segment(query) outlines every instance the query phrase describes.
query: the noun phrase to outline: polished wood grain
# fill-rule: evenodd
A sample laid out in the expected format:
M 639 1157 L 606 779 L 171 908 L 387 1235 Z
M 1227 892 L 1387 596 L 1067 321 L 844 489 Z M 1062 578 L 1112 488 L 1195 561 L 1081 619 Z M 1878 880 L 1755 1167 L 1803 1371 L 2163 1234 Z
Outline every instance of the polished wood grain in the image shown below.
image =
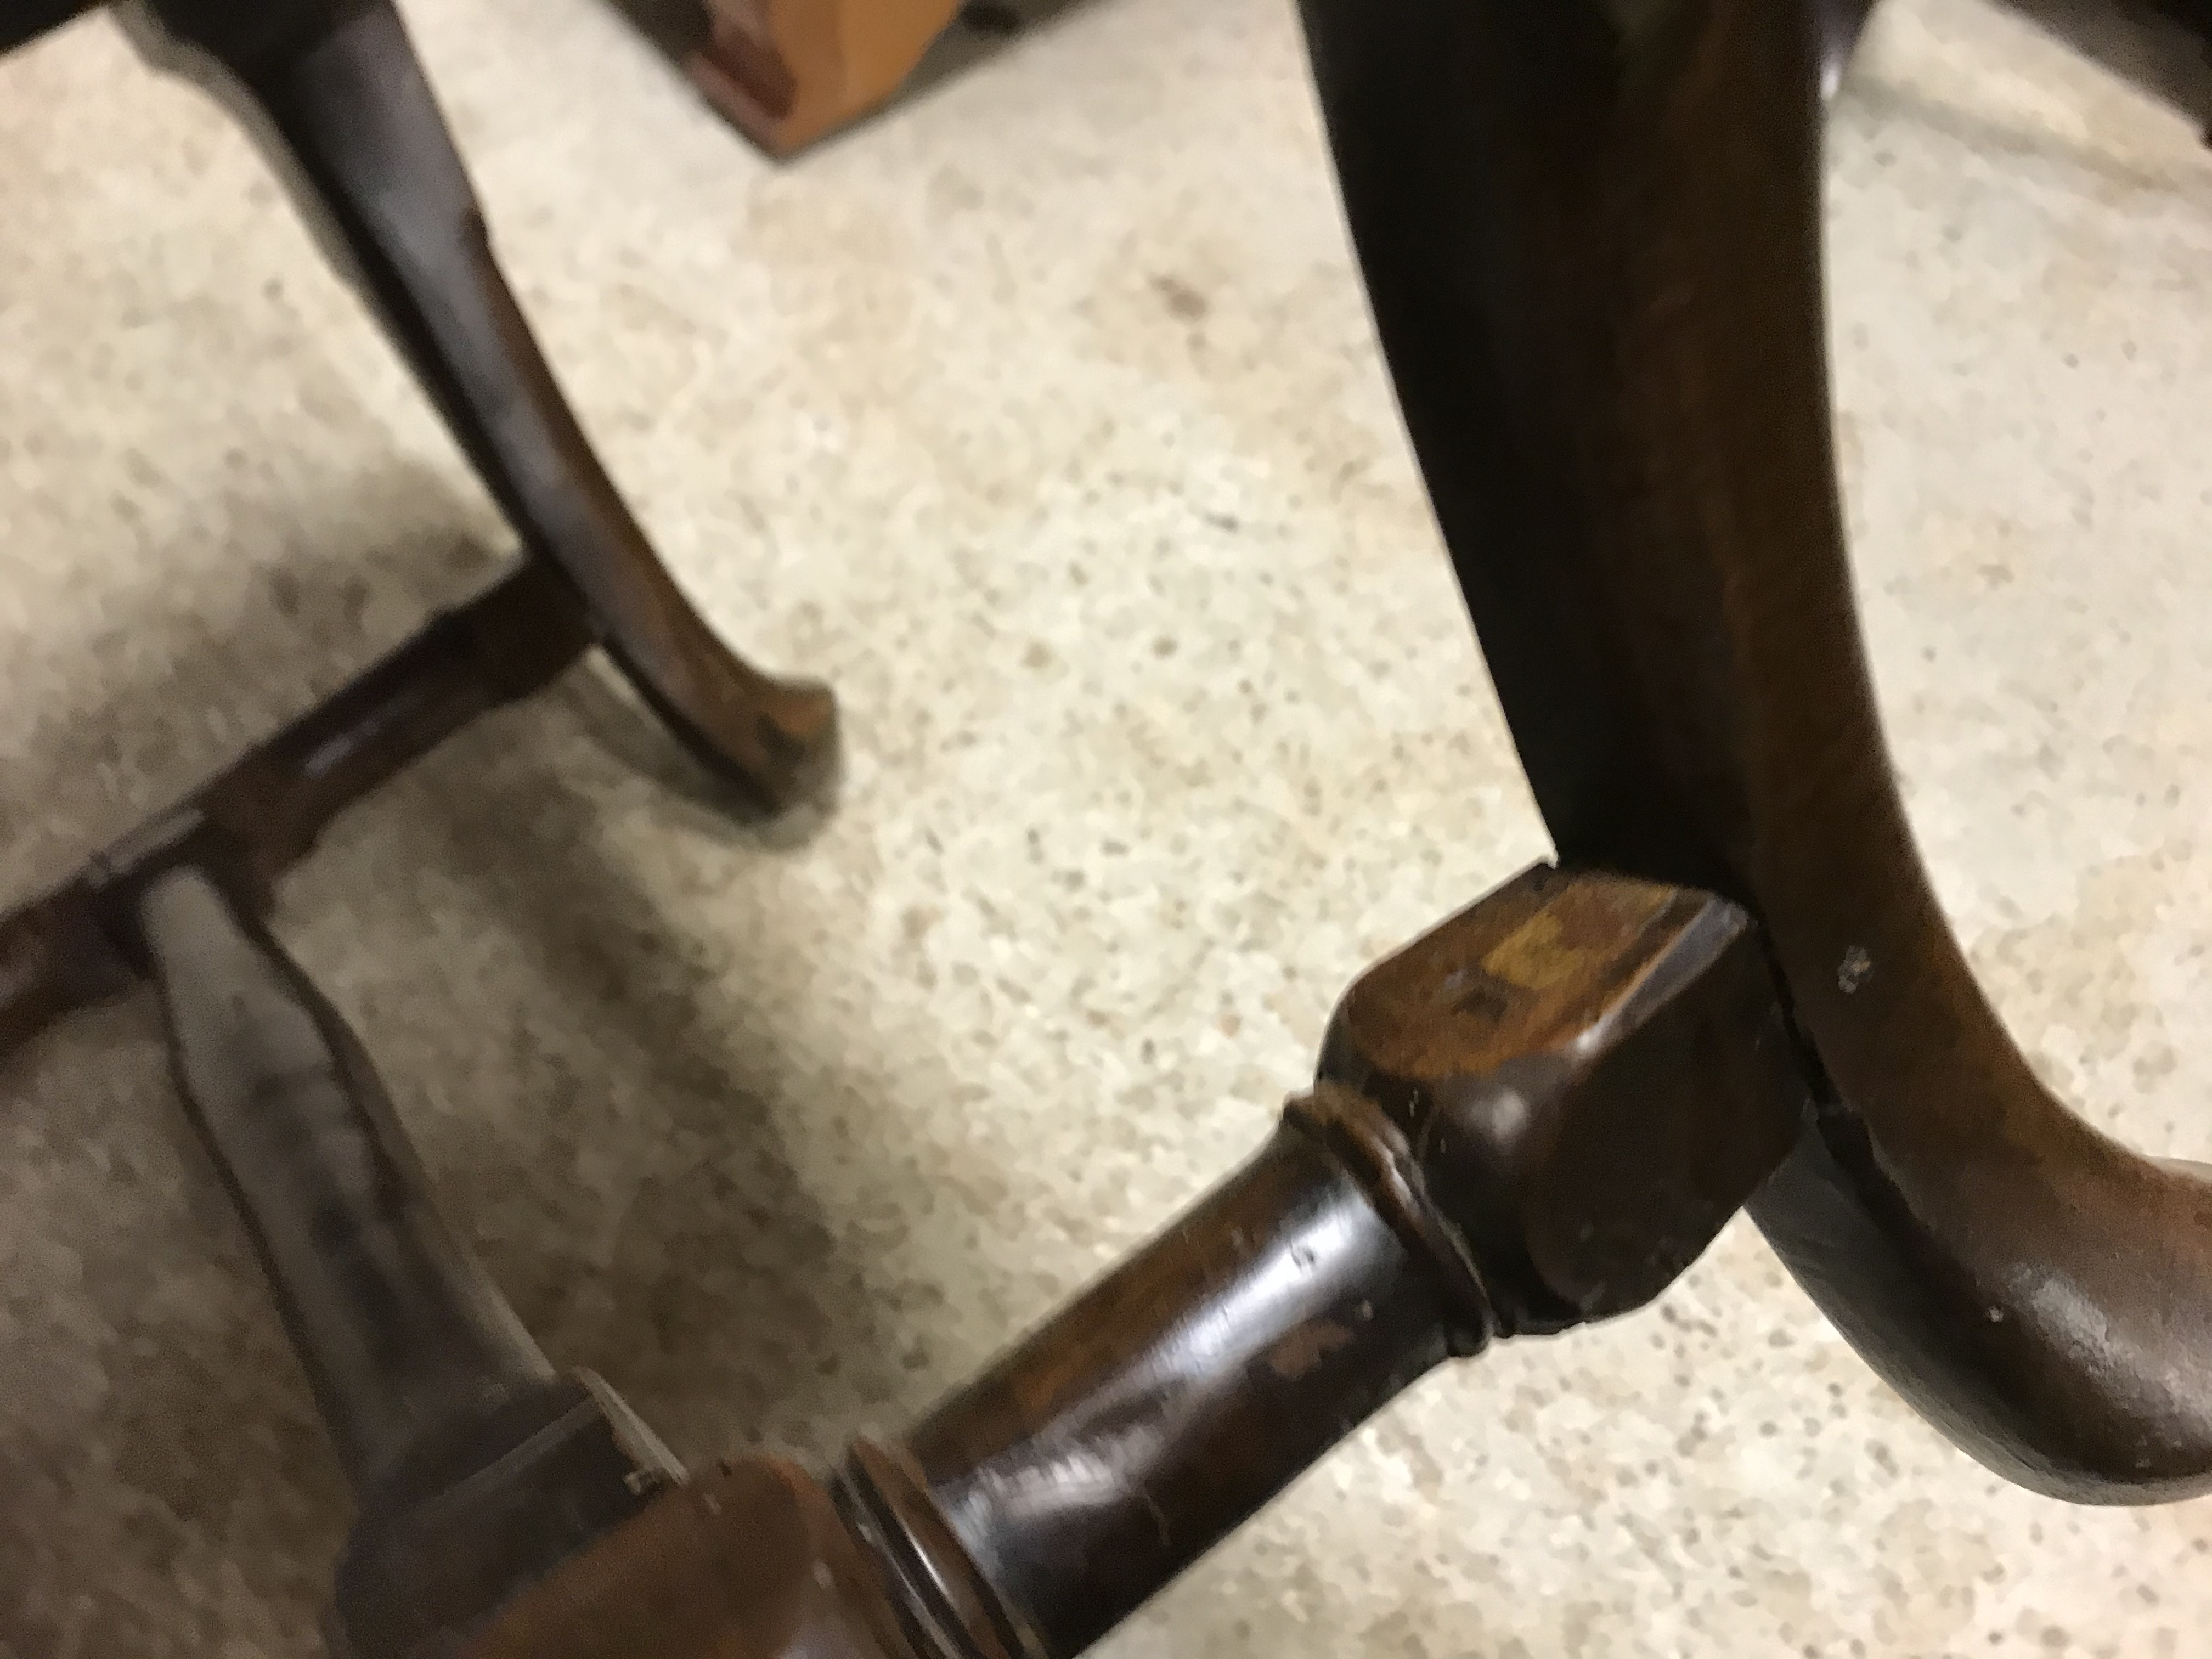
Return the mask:
M 771 805 L 810 785 L 827 745 L 827 701 L 755 674 L 719 647 L 659 568 L 534 355 L 410 48 L 386 0 L 278 6 L 154 0 L 161 52 L 220 66 L 279 138 L 353 269 L 532 546 L 523 565 L 45 898 L 0 921 L 0 1046 L 142 975 L 160 988 L 184 1097 L 247 1224 L 363 1510 L 338 1572 L 333 1623 L 352 1659 L 1065 1659 L 1091 1646 L 1401 1392 L 1445 1360 L 1644 1308 L 1747 1208 L 1820 1305 L 1905 1395 L 1990 1466 L 2045 1492 L 2088 1501 L 2148 1502 L 2212 1488 L 2212 1182 L 2100 1136 L 2038 1085 L 1976 986 L 1922 871 L 1882 744 L 1848 577 L 1829 434 L 1819 198 L 1823 111 L 1867 15 L 1858 0 L 1303 0 L 1322 102 L 1384 348 L 1485 654 L 1559 853 L 1363 975 L 1333 1014 L 1313 1079 L 1261 1151 L 1127 1261 L 902 1433 L 860 1442 L 827 1477 L 754 1455 L 684 1484 L 650 1434 L 593 1378 L 557 1379 L 444 1220 L 362 1045 L 265 927 L 271 887 L 336 811 L 483 710 L 539 686 L 600 638 L 686 740 Z M 0 10 L 0 40 L 67 9 Z
M 489 591 L 422 630 L 176 805 L 115 842 L 58 889 L 0 917 L 0 1052 L 29 1039 L 55 1018 L 149 978 L 160 993 L 180 1093 L 246 1227 L 360 1508 L 337 1574 L 331 1626 L 359 1659 L 425 1656 L 647 1507 L 678 1471 L 649 1432 L 595 1378 L 558 1378 L 443 1216 L 364 1046 L 268 931 L 276 884 L 337 813 L 488 710 L 539 689 L 600 642 L 679 738 L 753 805 L 772 811 L 822 789 L 834 759 L 834 704 L 822 688 L 770 680 L 728 652 L 684 598 L 614 490 L 561 396 L 494 261 L 482 218 L 395 9 L 378 0 L 149 0 L 120 14 L 152 58 L 208 81 L 269 142 L 338 265 L 367 294 L 521 534 L 526 556 Z M 64 18 L 70 9 L 3 0 L 0 41 L 14 46 Z
M 494 258 L 482 216 L 398 13 L 386 0 L 148 0 L 119 14 L 152 58 L 209 82 L 267 140 L 338 265 L 370 300 L 519 530 L 535 562 L 460 616 L 437 623 L 179 805 L 131 832 L 60 888 L 0 916 L 0 1052 L 25 1041 L 56 1017 L 127 987 L 134 976 L 130 909 L 137 886 L 161 868 L 191 862 L 217 872 L 240 902 L 259 911 L 275 877 L 306 852 L 329 817 L 484 709 L 540 686 L 595 641 L 607 649 L 675 734 L 750 807 L 774 811 L 824 791 L 835 774 L 836 705 L 823 687 L 764 676 L 727 649 L 684 597 L 608 479 L 553 380 Z M 27 0 L 0 0 L 0 42 L 17 45 L 79 9 Z
M 755 1456 L 708 1472 L 690 1486 L 663 1496 L 632 1525 L 577 1557 L 507 1605 L 458 1648 L 440 1648 L 436 1659 L 951 1659 L 945 1651 L 912 1645 L 885 1595 L 877 1565 L 845 1527 L 827 1492 L 805 1471 L 782 1460 Z
M 1452 1349 L 1457 1310 L 1343 1164 L 1308 1133 L 1286 1127 L 1258 1157 L 995 1367 L 907 1433 L 891 1467 L 857 1458 L 844 1478 L 868 1492 L 886 1532 L 927 1530 L 899 1518 L 930 1504 L 1004 1609 L 996 1623 L 1023 1634 L 1014 1650 L 1069 1655 L 1088 1646 Z
M 534 562 L 460 615 L 438 623 L 173 808 L 132 831 L 57 890 L 0 915 L 0 1053 L 23 1042 L 61 1014 L 125 989 L 135 978 L 131 908 L 137 886 L 164 868 L 192 862 L 216 873 L 237 902 L 258 913 L 276 876 L 306 852 L 327 818 L 480 713 L 543 684 L 594 641 L 606 647 L 669 727 L 749 808 L 773 811 L 824 793 L 836 769 L 835 702 L 823 687 L 764 676 L 726 648 L 680 592 L 610 482 L 560 392 L 495 260 L 483 217 L 396 9 L 386 0 L 144 0 L 118 13 L 152 58 L 207 82 L 266 140 L 336 262 L 371 301 L 520 532 Z M 0 0 L 0 45 L 15 46 L 88 8 L 35 0 Z
M 244 1223 L 356 1498 L 358 1513 L 336 1574 L 335 1623 L 356 1656 L 414 1655 L 501 1606 L 513 1592 L 631 1521 L 679 1471 L 595 1379 L 560 1379 L 437 1205 L 429 1182 L 360 1039 L 275 940 L 203 870 L 182 865 L 152 877 L 137 896 L 137 943 L 160 994 L 180 1094 Z
M 1740 909 L 1705 895 L 1606 874 L 1538 866 L 1361 976 L 1334 1015 L 1313 1091 L 1291 1101 L 1279 1133 L 1251 1162 L 890 1448 L 862 1448 L 840 1477 L 890 1557 L 927 1566 L 901 1572 L 917 1623 L 958 1629 L 971 1652 L 1073 1656 L 1097 1640 L 1402 1390 L 1443 1360 L 1515 1335 L 1553 1333 L 1641 1308 L 1689 1266 L 1790 1150 L 1807 1108 L 1756 934 Z M 963 1613 L 936 1585 L 972 1583 Z
M 426 1432 L 554 1377 L 552 1369 L 441 1215 L 374 1070 L 349 1029 L 270 937 L 241 917 L 221 889 L 200 870 L 181 866 L 150 881 L 139 901 L 137 920 L 172 1038 L 178 1081 L 193 1121 L 245 1218 L 343 1463 L 357 1486 L 379 1480 Z
M 1821 30 L 1806 9 L 1756 0 L 1676 0 L 1627 9 L 1587 0 L 1304 0 L 1314 62 L 1351 222 L 1407 424 L 1531 784 L 1563 858 L 1723 892 L 1758 916 L 1782 975 L 1820 1107 L 1817 1128 L 1752 1211 L 1802 1283 L 1898 1389 L 1990 1467 L 2042 1491 L 2083 1501 L 2149 1502 L 2212 1489 L 2212 1184 L 2121 1147 L 2063 1107 L 2034 1077 L 1977 985 L 1929 886 L 1895 787 L 1859 637 L 1833 467 L 1824 333 L 1820 208 Z
M 483 216 L 397 8 L 388 0 L 130 0 L 116 15 L 151 62 L 201 81 L 275 151 L 271 158 L 339 270 L 362 292 L 530 550 L 561 566 L 588 601 L 599 638 L 680 740 L 756 808 L 775 811 L 826 789 L 836 766 L 835 701 L 822 685 L 766 675 L 729 650 L 678 587 L 602 466 L 544 360 L 494 255 Z M 0 0 L 0 51 L 19 45 L 88 8 L 56 0 Z
M 835 763 L 835 702 L 821 685 L 768 677 L 732 653 L 679 591 L 608 477 L 561 392 L 494 258 L 483 216 L 397 9 L 385 0 L 154 0 L 125 15 L 154 60 L 200 77 L 281 148 L 281 170 L 343 270 L 356 281 L 530 549 L 561 566 L 588 602 L 601 641 L 672 730 L 709 767 L 763 810 L 778 810 L 824 788 Z

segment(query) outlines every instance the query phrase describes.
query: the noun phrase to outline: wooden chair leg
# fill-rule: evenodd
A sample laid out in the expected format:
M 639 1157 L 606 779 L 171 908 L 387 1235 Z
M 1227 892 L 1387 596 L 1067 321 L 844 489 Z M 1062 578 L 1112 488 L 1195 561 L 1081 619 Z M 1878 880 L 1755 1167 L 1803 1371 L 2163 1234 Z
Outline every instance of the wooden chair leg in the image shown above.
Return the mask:
M 1825 327 L 1820 82 L 1848 6 L 1705 0 L 1646 8 L 1495 0 L 1301 0 L 1349 219 L 1401 407 L 1524 769 L 1563 859 L 1722 892 L 1759 918 L 1820 1103 L 1817 1130 L 1749 1207 L 1771 1245 L 1846 1337 L 1907 1401 L 1991 1469 L 2045 1494 L 2096 1504 L 2163 1502 L 2212 1490 L 2212 1181 L 2118 1145 L 2078 1116 L 2035 1073 L 1979 986 L 1923 865 L 1887 751 L 1859 628 L 1835 467 Z
M 891 96 L 960 11 L 960 0 L 708 0 L 708 30 L 686 67 L 714 105 L 772 155 L 787 155 L 875 108 Z
M 219 94 L 246 102 L 249 125 L 282 147 L 281 167 L 340 268 L 356 280 L 529 547 L 561 567 L 586 600 L 603 642 L 674 734 L 761 809 L 775 811 L 821 791 L 835 766 L 835 704 L 825 687 L 769 677 L 731 653 L 684 596 L 603 468 L 557 386 L 494 258 L 482 212 L 403 23 L 391 0 L 137 0 L 123 14 L 154 61 L 207 76 Z
M 1808 1109 L 1759 936 L 1743 911 L 1707 894 L 1598 872 L 1533 868 L 1361 978 L 1332 1018 L 1316 1081 L 1260 1153 L 1124 1264 L 893 1443 L 860 1442 L 827 1481 L 773 1458 L 744 1458 L 686 1486 L 653 1436 L 592 1379 L 560 1381 L 447 1223 L 358 1039 L 215 873 L 184 862 L 150 871 L 132 894 L 131 946 L 161 988 L 181 1091 L 252 1237 L 362 1510 L 336 1580 L 334 1649 L 348 1659 L 1068 1659 L 1102 1637 L 1427 1370 L 1515 1335 L 1554 1333 L 1643 1307 L 1697 1258 L 1797 1139 Z
M 454 1649 L 465 1659 L 699 1659 L 738 1652 L 765 1659 L 1070 1659 L 1101 1638 L 1404 1389 L 1444 1360 L 1517 1334 L 1555 1332 L 1644 1306 L 1698 1256 L 1799 1135 L 1806 1104 L 1759 939 L 1744 913 L 1706 894 L 1540 866 L 1362 977 L 1331 1021 L 1316 1082 L 1259 1154 L 1129 1260 L 892 1443 L 860 1443 L 825 1488 L 777 1461 L 751 1458 L 702 1478 L 528 1589 Z
M 344 1654 L 414 1656 L 446 1630 L 477 1622 L 526 1583 L 637 1515 L 678 1471 L 659 1443 L 593 1379 L 560 1379 L 436 1206 L 428 1181 L 360 1040 L 282 949 L 204 870 L 181 865 L 153 877 L 134 907 L 139 942 L 161 995 L 178 1079 L 195 1126 L 240 1212 L 356 1497 L 359 1516 L 337 1572 L 335 1620 Z
M 489 593 L 421 634 L 170 811 L 140 826 L 60 888 L 0 916 L 0 1053 L 28 1039 L 58 1016 L 125 989 L 145 971 L 129 908 L 145 879 L 179 862 L 221 870 L 233 895 L 256 908 L 331 816 L 487 708 L 537 689 L 597 641 L 626 669 L 647 702 L 696 756 L 757 805 L 772 810 L 819 792 L 835 763 L 835 703 L 824 687 L 767 677 L 727 650 L 682 595 L 608 478 L 555 383 L 493 257 L 480 210 L 398 15 L 387 0 L 131 0 L 118 10 L 155 58 L 203 72 L 228 96 L 247 100 L 256 130 L 276 135 L 285 167 L 340 267 L 356 279 L 524 538 L 532 556 Z M 0 40 L 16 41 L 74 13 L 57 0 L 0 0 Z

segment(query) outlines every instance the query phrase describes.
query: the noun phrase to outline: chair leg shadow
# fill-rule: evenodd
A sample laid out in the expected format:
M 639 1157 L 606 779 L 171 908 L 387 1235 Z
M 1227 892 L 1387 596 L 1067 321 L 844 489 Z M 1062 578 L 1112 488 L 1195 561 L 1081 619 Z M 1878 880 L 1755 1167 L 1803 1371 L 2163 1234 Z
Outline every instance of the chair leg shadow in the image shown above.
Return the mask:
M 792 1062 L 777 1025 L 744 1006 L 748 978 L 804 958 L 770 902 L 750 904 L 747 937 L 723 941 L 610 847 L 604 817 L 632 786 L 559 686 L 483 719 L 340 819 L 280 891 L 273 925 L 372 1053 L 451 1219 L 556 1364 L 599 1369 L 689 1456 L 711 1455 L 772 1428 L 783 1438 L 836 1443 L 873 1401 L 897 1393 L 901 1338 L 777 1127 L 820 1091 L 855 1094 L 866 1083 Z M 143 991 L 65 1020 L 0 1063 L 0 1653 L 201 1655 L 240 1644 L 269 1654 L 310 1656 L 348 1510 L 343 1483 L 248 1243 L 173 1094 L 153 998 Z M 343 678 L 429 611 L 481 586 L 498 561 L 452 532 L 463 511 L 422 478 L 395 471 L 316 513 L 330 536 L 210 605 L 161 580 L 159 561 L 101 633 L 135 642 L 129 653 L 87 647 L 82 681 L 29 727 L 4 772 L 12 903 Z M 701 890 L 741 890 L 769 849 L 673 827 Z M 270 544 L 301 545 L 299 526 L 270 514 Z

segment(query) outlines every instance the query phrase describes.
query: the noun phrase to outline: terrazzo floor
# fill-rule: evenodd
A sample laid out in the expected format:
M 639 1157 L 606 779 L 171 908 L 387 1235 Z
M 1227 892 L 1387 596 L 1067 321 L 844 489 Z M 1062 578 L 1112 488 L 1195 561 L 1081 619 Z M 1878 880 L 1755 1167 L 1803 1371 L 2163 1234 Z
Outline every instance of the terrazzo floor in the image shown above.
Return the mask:
M 654 776 L 671 769 L 592 670 L 472 730 L 345 820 L 286 891 L 282 930 L 375 1053 L 453 1213 L 556 1360 L 601 1371 L 690 1460 L 759 1440 L 822 1458 L 864 1426 L 896 1427 L 1255 1146 L 1354 971 L 1546 850 L 1396 423 L 1325 166 L 1292 9 L 1284 0 L 1091 0 L 792 166 L 764 162 L 601 0 L 411 0 L 407 12 L 470 157 L 509 267 L 593 434 L 689 591 L 744 649 L 838 685 L 848 746 L 842 803 L 806 837 L 735 828 Z M 1979 0 L 1891 0 L 1834 115 L 1830 165 L 1840 442 L 1872 649 L 1916 823 L 1973 960 L 2041 1070 L 2100 1123 L 2148 1148 L 2212 1158 L 2212 162 L 2189 124 Z M 485 577 L 509 538 L 420 398 L 228 121 L 192 89 L 144 73 L 110 21 L 88 19 L 0 66 L 0 890 L 28 891 Z M 2198 1658 L 2212 1650 L 2212 1507 L 2077 1511 L 2004 1487 L 1920 1424 L 1854 1358 L 1741 1223 L 1650 1314 L 1565 1340 L 1515 1346 L 1424 1382 L 1109 1644 L 1115 1659 Z M 240 1235 L 170 1092 L 152 1004 L 143 995 L 77 1019 L 0 1064 L 0 1654 L 9 1659 L 285 1659 L 310 1654 L 345 1497 Z

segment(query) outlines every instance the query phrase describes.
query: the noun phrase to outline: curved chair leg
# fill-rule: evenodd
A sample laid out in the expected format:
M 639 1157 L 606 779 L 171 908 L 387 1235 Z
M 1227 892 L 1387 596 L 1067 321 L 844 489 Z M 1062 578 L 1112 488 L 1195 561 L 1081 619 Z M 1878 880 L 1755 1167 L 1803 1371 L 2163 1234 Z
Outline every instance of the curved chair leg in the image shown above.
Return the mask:
M 776 810 L 823 787 L 835 762 L 835 703 L 825 687 L 768 678 L 729 652 L 676 586 L 597 459 L 554 380 L 495 262 L 478 204 L 396 9 L 386 0 L 131 0 L 123 11 L 150 58 L 193 70 L 229 97 L 265 137 L 337 262 L 360 286 L 532 550 L 556 562 L 584 596 L 604 642 L 659 714 L 701 758 L 764 809 Z
M 1978 987 L 1922 867 L 1883 744 L 1849 577 L 1832 446 L 1821 254 L 1822 12 L 1776 0 L 1664 0 L 1631 8 L 1594 0 L 1302 0 L 1349 216 L 1407 422 L 1525 768 L 1563 859 L 1711 889 L 1746 905 L 1766 929 L 1820 1098 L 1812 1133 L 1752 1212 L 1804 1286 L 1892 1385 L 1990 1468 L 2043 1492 L 2087 1502 L 2152 1502 L 2212 1489 L 2212 1184 L 2121 1147 L 2070 1113 L 2039 1083 Z

